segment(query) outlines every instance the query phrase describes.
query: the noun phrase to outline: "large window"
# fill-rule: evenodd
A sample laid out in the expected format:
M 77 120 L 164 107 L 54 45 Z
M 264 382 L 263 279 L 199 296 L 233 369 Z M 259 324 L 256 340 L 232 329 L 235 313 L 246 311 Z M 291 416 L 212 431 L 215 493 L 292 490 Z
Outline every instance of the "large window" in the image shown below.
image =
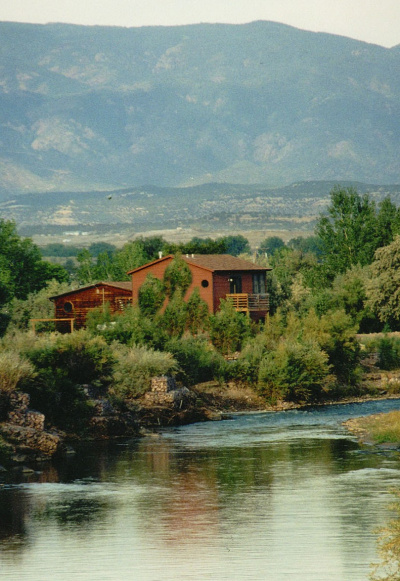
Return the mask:
M 253 293 L 256 294 L 266 294 L 266 281 L 265 274 L 266 273 L 263 272 L 259 273 L 253 274 Z

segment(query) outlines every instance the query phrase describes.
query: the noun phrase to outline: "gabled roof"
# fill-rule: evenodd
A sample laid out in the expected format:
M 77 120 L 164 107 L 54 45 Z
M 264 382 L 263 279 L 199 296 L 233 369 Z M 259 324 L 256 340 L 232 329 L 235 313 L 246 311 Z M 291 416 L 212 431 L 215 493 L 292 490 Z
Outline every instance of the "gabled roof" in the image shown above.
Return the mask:
M 120 281 L 116 282 L 108 281 L 102 281 L 88 285 L 53 296 L 48 298 L 51 300 L 54 300 L 61 297 L 70 295 L 78 293 L 82 291 L 87 290 L 91 288 L 101 287 L 105 286 L 122 290 L 132 291 L 132 285 L 131 281 Z
M 192 264 L 214 271 L 268 271 L 272 268 L 260 266 L 252 262 L 227 254 L 212 254 L 208 255 L 204 254 L 195 254 L 193 255 L 183 255 L 182 257 L 187 263 Z
M 181 257 L 186 263 L 197 266 L 201 268 L 212 272 L 251 271 L 263 272 L 272 270 L 272 268 L 260 266 L 249 261 L 238 258 L 228 254 L 191 254 L 189 255 L 182 255 Z M 158 264 L 164 261 L 170 261 L 175 257 L 172 255 L 168 255 L 161 258 L 141 266 L 133 270 L 128 272 L 129 276 L 133 274 L 156 264 Z

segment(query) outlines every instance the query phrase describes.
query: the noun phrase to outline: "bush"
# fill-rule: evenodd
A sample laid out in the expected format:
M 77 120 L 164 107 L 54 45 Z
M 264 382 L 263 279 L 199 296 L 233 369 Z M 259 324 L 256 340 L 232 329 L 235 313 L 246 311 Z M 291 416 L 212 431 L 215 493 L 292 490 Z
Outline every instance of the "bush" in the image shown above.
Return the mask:
M 151 274 L 149 274 L 139 290 L 138 302 L 141 313 L 148 317 L 154 317 L 163 304 L 166 296 L 165 286 L 163 282 L 155 277 Z
M 26 348 L 23 354 L 30 360 L 35 370 L 35 376 L 23 381 L 23 387 L 31 396 L 31 405 L 45 414 L 47 422 L 65 430 L 81 431 L 87 426 L 87 422 L 92 413 L 92 407 L 88 401 L 82 386 L 89 383 L 105 389 L 111 379 L 114 361 L 112 350 L 101 337 L 93 337 L 87 331 L 81 330 L 68 335 L 48 335 L 27 343 Z
M 400 339 L 393 337 L 384 337 L 378 341 L 377 349 L 378 351 L 378 357 L 377 366 L 382 369 L 387 370 L 391 370 L 400 368 Z
M 134 346 L 129 348 L 116 345 L 114 350 L 116 362 L 113 380 L 113 386 L 110 390 L 110 394 L 121 400 L 136 398 L 142 395 L 149 390 L 152 377 L 161 375 L 174 374 L 177 370 L 177 364 L 171 353 L 160 352 L 143 346 Z
M 2 351 L 0 354 L 0 392 L 9 393 L 17 389 L 21 381 L 34 377 L 34 367 L 28 360 L 22 357 L 17 353 L 13 351 Z
M 227 355 L 239 350 L 247 337 L 251 336 L 251 320 L 243 313 L 237 312 L 229 300 L 221 300 L 220 307 L 216 314 L 210 317 L 210 337 L 213 344 L 218 351 L 224 355 Z
M 302 343 L 289 341 L 282 341 L 275 350 L 269 353 L 262 359 L 259 370 L 258 383 L 258 391 L 270 401 L 284 400 L 304 403 L 320 400 L 323 393 L 328 390 L 332 380 L 327 355 L 313 342 Z
M 168 337 L 161 327 L 159 318 L 151 319 L 142 315 L 138 307 L 129 307 L 122 313 L 115 314 L 113 321 L 105 324 L 103 329 L 96 327 L 92 332 L 102 336 L 107 343 L 110 344 L 116 341 L 126 345 L 145 345 L 160 349 Z
M 198 383 L 209 381 L 213 379 L 219 379 L 223 374 L 226 363 L 222 356 L 215 352 L 205 340 L 200 338 L 194 338 L 178 339 L 174 338 L 167 342 L 165 349 L 173 355 L 179 366 L 177 374 L 177 379 L 186 385 L 194 385 Z

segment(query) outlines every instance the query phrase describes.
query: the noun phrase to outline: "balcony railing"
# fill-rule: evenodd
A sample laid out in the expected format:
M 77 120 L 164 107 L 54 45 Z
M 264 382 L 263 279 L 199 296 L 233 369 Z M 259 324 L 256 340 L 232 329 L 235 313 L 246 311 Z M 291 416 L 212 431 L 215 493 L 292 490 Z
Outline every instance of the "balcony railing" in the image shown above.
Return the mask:
M 227 294 L 226 298 L 232 302 L 234 307 L 237 311 L 250 313 L 252 311 L 269 311 L 269 294 L 258 294 L 238 293 L 233 294 Z

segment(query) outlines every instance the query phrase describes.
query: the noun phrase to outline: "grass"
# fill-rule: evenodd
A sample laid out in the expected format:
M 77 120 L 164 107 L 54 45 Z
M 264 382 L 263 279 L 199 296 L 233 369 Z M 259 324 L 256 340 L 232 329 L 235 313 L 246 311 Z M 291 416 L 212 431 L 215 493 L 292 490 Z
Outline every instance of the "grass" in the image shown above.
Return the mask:
M 386 413 L 378 414 L 366 417 L 357 418 L 349 421 L 346 424 L 349 429 L 356 434 L 361 437 L 362 440 L 372 442 L 376 444 L 391 443 L 400 443 L 400 411 L 393 411 Z

